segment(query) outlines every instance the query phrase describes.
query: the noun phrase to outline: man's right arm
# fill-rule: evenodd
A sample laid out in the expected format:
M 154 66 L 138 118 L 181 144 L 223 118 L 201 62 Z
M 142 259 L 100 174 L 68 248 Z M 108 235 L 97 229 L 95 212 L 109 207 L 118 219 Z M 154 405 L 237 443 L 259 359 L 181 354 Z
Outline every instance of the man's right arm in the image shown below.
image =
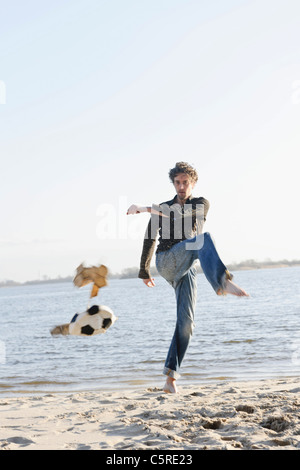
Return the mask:
M 151 218 L 148 224 L 145 235 L 144 240 L 143 247 L 140 264 L 140 270 L 138 275 L 148 287 L 155 287 L 154 280 L 151 276 L 150 271 L 150 267 L 151 261 L 154 251 L 159 228 L 158 225 L 158 216 L 165 217 L 169 217 L 164 214 L 162 209 L 160 205 L 152 204 L 151 207 L 134 204 L 129 207 L 127 211 L 127 215 L 131 215 L 138 214 L 142 212 L 148 212 L 151 214 Z
M 140 269 L 138 277 L 144 280 L 152 281 L 150 271 L 150 266 L 152 257 L 155 249 L 156 239 L 158 231 L 156 231 L 155 238 L 151 231 L 151 220 L 150 218 L 146 231 L 143 244 L 143 248 L 140 263 Z

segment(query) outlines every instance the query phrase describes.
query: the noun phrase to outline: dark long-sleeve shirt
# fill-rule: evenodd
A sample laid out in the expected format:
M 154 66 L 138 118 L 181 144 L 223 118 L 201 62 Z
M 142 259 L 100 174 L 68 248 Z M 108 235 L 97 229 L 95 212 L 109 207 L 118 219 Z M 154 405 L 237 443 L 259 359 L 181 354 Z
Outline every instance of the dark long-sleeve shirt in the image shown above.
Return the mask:
M 151 206 L 162 215 L 152 214 L 146 230 L 140 264 L 139 278 L 146 279 L 151 278 L 150 269 L 151 261 L 155 248 L 158 233 L 159 237 L 156 253 L 168 250 L 174 245 L 182 240 L 189 239 L 202 232 L 202 227 L 209 209 L 209 203 L 205 198 L 201 197 L 194 198 L 190 197 L 183 206 L 175 202 L 177 197 L 176 195 L 172 200 Z

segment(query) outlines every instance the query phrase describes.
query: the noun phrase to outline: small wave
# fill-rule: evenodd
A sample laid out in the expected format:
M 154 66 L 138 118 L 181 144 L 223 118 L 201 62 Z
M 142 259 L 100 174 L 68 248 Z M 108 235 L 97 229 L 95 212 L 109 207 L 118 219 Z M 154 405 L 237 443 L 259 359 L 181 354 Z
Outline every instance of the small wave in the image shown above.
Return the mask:
M 0 384 L 0 389 L 4 388 L 2 389 L 8 389 L 14 387 L 12 385 L 4 384 Z
M 245 339 L 247 340 L 235 340 L 223 341 L 223 344 L 233 344 L 244 343 L 248 343 L 250 344 L 258 340 L 249 339 Z
M 60 381 L 42 380 L 34 380 L 32 381 L 25 382 L 21 382 L 17 385 L 31 385 L 35 386 L 46 385 L 69 385 L 75 382 L 67 381 Z

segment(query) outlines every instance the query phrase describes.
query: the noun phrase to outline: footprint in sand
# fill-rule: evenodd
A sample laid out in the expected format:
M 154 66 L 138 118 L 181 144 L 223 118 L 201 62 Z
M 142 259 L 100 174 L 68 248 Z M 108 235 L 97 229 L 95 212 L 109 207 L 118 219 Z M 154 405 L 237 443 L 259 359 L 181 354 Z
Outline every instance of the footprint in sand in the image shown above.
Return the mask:
M 91 446 L 84 444 L 77 444 L 79 445 L 75 448 L 78 450 L 91 450 Z
M 17 444 L 21 447 L 24 447 L 34 443 L 35 442 L 30 439 L 28 439 L 21 436 L 16 436 L 14 437 L 8 438 L 5 440 L 9 443 L 12 443 Z

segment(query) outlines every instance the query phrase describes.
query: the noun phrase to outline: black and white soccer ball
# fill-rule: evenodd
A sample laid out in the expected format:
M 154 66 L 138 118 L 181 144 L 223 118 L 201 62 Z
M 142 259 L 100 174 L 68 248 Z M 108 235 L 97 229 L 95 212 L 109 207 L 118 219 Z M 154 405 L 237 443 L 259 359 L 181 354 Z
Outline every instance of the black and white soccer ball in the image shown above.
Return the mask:
M 69 335 L 86 336 L 91 336 L 99 334 L 104 333 L 112 326 L 117 319 L 113 312 L 110 308 L 106 306 L 102 306 L 94 305 L 84 312 L 79 314 L 75 314 L 71 321 L 69 325 Z

